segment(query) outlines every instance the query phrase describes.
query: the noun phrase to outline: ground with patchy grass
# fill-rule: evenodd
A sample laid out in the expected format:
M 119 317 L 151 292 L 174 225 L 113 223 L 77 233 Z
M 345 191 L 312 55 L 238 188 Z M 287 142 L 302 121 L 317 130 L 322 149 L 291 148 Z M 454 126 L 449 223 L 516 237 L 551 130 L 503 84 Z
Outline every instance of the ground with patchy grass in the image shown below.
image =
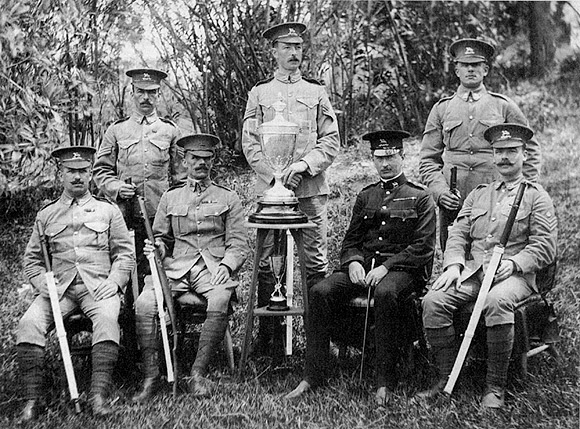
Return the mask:
M 579 367 L 580 289 L 580 148 L 580 108 L 573 94 L 578 94 L 578 85 L 569 82 L 565 85 L 552 85 L 541 91 L 536 84 L 520 85 L 513 95 L 536 128 L 543 152 L 542 183 L 551 195 L 556 205 L 560 223 L 559 251 L 560 257 L 557 285 L 550 295 L 559 316 L 562 360 L 558 365 L 550 356 L 543 354 L 530 358 L 528 379 L 523 382 L 510 382 L 506 409 L 496 413 L 483 413 L 478 406 L 484 380 L 484 370 L 480 363 L 474 363 L 465 369 L 452 399 L 425 404 L 412 401 L 413 393 L 429 384 L 434 369 L 421 360 L 414 369 L 404 368 L 406 375 L 386 407 L 375 407 L 373 400 L 374 390 L 372 368 L 368 370 L 362 383 L 358 382 L 359 352 L 353 349 L 347 358 L 336 362 L 335 376 L 328 385 L 298 403 L 287 403 L 281 398 L 300 381 L 305 341 L 300 320 L 296 323 L 295 355 L 276 365 L 267 357 L 250 360 L 242 381 L 227 373 L 223 361 L 217 360 L 212 376 L 218 383 L 217 394 L 211 399 L 195 399 L 183 392 L 174 400 L 168 388 L 146 406 L 133 406 L 129 399 L 138 387 L 138 374 L 117 374 L 117 384 L 113 393 L 119 413 L 104 421 L 95 420 L 87 412 L 77 416 L 70 412 L 59 362 L 55 357 L 56 343 L 52 343 L 47 355 L 47 398 L 50 408 L 37 423 L 38 428 L 188 428 L 192 427 L 221 428 L 353 428 L 357 427 L 374 428 L 577 428 L 579 424 L 579 400 L 578 371 Z M 22 404 L 15 358 L 15 327 L 31 298 L 17 291 L 25 281 L 22 271 L 21 256 L 31 231 L 33 211 L 31 205 L 15 216 L 2 220 L 0 232 L 0 427 L 12 427 Z M 362 187 L 377 179 L 366 149 L 351 148 L 343 151 L 330 170 L 331 191 L 329 208 L 330 230 L 330 257 L 335 262 L 355 196 Z M 241 274 L 240 302 L 232 318 L 235 345 L 240 350 L 251 264 L 247 262 Z M 230 174 L 225 181 L 242 195 L 247 213 L 252 210 L 251 185 L 254 177 L 248 172 Z M 415 139 L 407 144 L 407 175 L 416 177 L 419 140 Z M 87 386 L 88 371 L 83 361 L 77 361 L 77 377 L 82 388 Z M 256 236 L 250 230 L 252 247 Z

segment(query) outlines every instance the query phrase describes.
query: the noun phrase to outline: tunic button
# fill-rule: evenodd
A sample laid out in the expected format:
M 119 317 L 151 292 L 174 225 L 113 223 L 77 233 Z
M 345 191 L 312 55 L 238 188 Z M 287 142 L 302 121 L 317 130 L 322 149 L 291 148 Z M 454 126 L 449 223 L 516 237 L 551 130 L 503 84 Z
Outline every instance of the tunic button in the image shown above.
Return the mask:
M 378 251 L 376 251 L 376 254 L 379 255 L 381 253 Z
M 493 217 L 492 216 L 491 221 L 495 221 L 496 219 L 497 218 Z
M 386 194 L 389 195 L 390 193 L 390 191 L 386 191 Z
M 484 253 L 487 254 L 489 252 L 486 250 L 484 250 Z
M 388 208 L 386 206 L 382 206 L 382 209 L 385 210 Z
M 382 220 L 381 225 L 385 225 L 386 223 L 387 222 L 383 221 Z
M 378 238 L 380 242 L 381 241 L 383 240 L 383 237 L 380 237 Z
M 470 132 L 469 137 L 473 137 L 473 133 L 471 133 Z
M 474 153 L 474 151 L 470 151 L 470 154 L 473 155 Z
M 200 206 L 196 206 L 196 210 L 199 210 L 200 208 Z
M 197 224 L 201 224 L 201 221 L 197 221 Z
M 493 236 L 494 235 L 490 234 L 489 233 L 488 238 L 492 238 Z
M 470 167 L 469 170 L 472 171 L 473 169 L 473 167 Z
M 470 114 L 469 119 L 472 120 L 473 118 L 472 114 L 471 116 Z
M 144 149 L 144 152 L 147 152 L 148 150 L 149 149 Z
M 74 235 L 78 235 L 78 231 L 76 231 L 72 234 Z

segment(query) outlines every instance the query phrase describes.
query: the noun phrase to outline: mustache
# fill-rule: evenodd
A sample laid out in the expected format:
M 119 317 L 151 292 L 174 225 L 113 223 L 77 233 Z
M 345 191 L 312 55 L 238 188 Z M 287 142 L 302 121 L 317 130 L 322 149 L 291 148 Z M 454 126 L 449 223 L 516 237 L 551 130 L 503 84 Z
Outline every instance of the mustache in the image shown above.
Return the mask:
M 499 166 L 510 166 L 514 164 L 512 163 L 507 161 L 503 161 L 497 164 Z

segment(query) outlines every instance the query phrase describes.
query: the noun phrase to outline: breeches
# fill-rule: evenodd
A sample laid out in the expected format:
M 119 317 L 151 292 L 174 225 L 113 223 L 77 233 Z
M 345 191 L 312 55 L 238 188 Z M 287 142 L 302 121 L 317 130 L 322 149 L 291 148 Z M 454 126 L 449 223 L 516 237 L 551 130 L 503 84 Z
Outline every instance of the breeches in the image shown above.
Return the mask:
M 207 311 L 227 313 L 229 302 L 234 289 L 238 283 L 229 279 L 226 283 L 214 286 L 210 284 L 211 274 L 201 258 L 188 273 L 183 277 L 177 280 L 169 279 L 169 283 L 174 296 L 179 296 L 189 291 L 193 291 L 204 296 L 207 301 Z M 145 286 L 143 291 L 136 300 L 135 309 L 137 319 L 144 318 L 153 318 L 157 313 L 157 303 L 154 290 L 153 281 L 150 275 L 145 278 Z
M 446 290 L 430 290 L 423 299 L 423 326 L 428 329 L 438 329 L 453 325 L 453 314 L 462 306 L 477 299 L 483 277 L 483 271 L 480 270 L 462 283 L 458 290 L 453 284 Z M 483 313 L 487 327 L 505 324 L 514 324 L 514 311 L 515 305 L 533 293 L 532 289 L 522 276 L 513 275 L 501 282 L 493 285 L 485 301 Z
M 316 196 L 299 199 L 299 207 L 301 211 L 307 215 L 309 222 L 315 223 L 315 227 L 302 229 L 307 273 L 309 277 L 319 274 L 325 274 L 328 268 L 327 249 L 327 230 L 328 226 L 327 211 L 327 201 L 328 197 L 325 195 Z M 259 267 L 262 272 L 271 272 L 269 264 L 269 257 L 277 251 L 274 240 L 274 231 L 270 231 L 264 242 L 264 249 L 260 258 L 260 262 Z M 285 254 L 285 245 L 281 245 L 282 254 Z M 285 244 L 285 236 L 281 241 Z
M 59 303 L 61 313 L 64 319 L 77 308 L 81 309 L 85 315 L 91 319 L 93 328 L 92 339 L 92 344 L 107 341 L 112 341 L 119 344 L 120 332 L 118 321 L 120 309 L 120 298 L 118 294 L 96 302 L 83 283 L 77 278 L 65 292 Z M 44 347 L 46 343 L 46 334 L 54 320 L 49 298 L 38 295 L 19 322 L 17 333 L 17 344 L 28 343 Z

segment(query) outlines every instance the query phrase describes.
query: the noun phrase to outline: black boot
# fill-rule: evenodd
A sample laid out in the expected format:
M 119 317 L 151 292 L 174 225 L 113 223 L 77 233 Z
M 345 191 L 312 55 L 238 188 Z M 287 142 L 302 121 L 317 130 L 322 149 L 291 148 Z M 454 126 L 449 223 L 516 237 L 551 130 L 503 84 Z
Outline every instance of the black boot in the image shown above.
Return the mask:
M 92 352 L 92 371 L 91 386 L 89 400 L 94 415 L 100 417 L 105 417 L 113 413 L 113 409 L 109 406 L 106 400 L 109 388 L 112 383 L 112 373 L 118 358 L 119 346 L 115 342 L 109 341 L 103 341 L 93 345 Z
M 34 420 L 39 416 L 42 409 L 40 402 L 42 391 L 44 352 L 44 348 L 39 346 L 27 343 L 22 343 L 17 345 L 17 359 L 26 402 L 25 406 L 18 420 L 19 424 L 25 424 Z
M 140 403 L 145 402 L 155 395 L 155 393 L 159 390 L 160 384 L 159 376 L 158 353 L 156 349 L 146 348 L 142 350 L 143 362 L 143 371 L 145 375 L 145 378 L 140 392 L 133 396 L 132 401 Z
M 452 369 L 456 358 L 455 335 L 454 326 L 437 329 L 425 329 L 427 339 L 432 349 L 432 353 L 439 371 L 439 378 L 435 385 L 429 389 L 418 393 L 416 396 L 421 399 L 428 399 L 433 398 L 442 393 Z

